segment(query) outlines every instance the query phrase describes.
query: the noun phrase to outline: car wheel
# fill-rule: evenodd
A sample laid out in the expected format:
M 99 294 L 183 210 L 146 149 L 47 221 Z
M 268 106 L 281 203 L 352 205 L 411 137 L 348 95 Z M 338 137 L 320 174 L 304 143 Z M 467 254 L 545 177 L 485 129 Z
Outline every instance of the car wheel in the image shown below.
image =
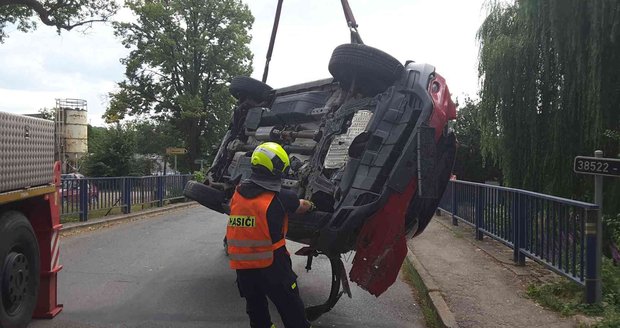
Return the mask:
M 30 321 L 36 305 L 40 280 L 39 275 L 40 268 L 38 244 L 31 225 L 24 215 L 16 211 L 4 212 L 0 217 L 0 327 L 26 327 Z
M 343 88 L 349 88 L 354 82 L 357 89 L 366 96 L 373 96 L 384 91 L 398 79 L 401 77 L 404 67 L 399 61 L 390 55 L 380 50 L 361 44 L 344 44 L 335 48 L 331 57 L 328 68 L 335 80 L 339 81 Z
M 225 193 L 221 191 L 208 186 L 200 182 L 194 181 L 189 181 L 185 186 L 183 194 L 188 198 L 196 201 L 202 205 L 213 210 L 221 213 L 225 213 L 222 205 L 225 201 Z
M 229 90 L 235 99 L 240 100 L 248 98 L 252 99 L 258 102 L 263 102 L 269 99 L 273 90 L 270 86 L 262 82 L 249 77 L 242 76 L 238 76 L 232 79 Z
M 304 214 L 289 214 L 289 225 L 287 237 L 298 242 L 310 244 L 312 240 L 316 237 L 318 233 L 329 221 L 332 215 L 332 213 L 316 211 Z
M 439 177 L 437 180 L 438 185 L 439 198 L 427 199 L 423 199 L 419 197 L 415 197 L 410 204 L 405 219 L 407 232 L 416 229 L 412 236 L 414 237 L 422 233 L 429 224 L 446 189 L 451 176 L 455 158 L 456 150 L 456 138 L 453 132 L 449 132 L 446 136 L 442 136 L 439 142 L 440 156 L 437 161 L 436 166 Z

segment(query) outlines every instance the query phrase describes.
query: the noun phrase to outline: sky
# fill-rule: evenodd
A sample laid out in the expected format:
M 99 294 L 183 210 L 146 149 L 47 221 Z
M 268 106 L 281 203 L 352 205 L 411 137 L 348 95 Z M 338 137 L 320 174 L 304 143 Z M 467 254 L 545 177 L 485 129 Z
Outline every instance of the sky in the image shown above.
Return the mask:
M 39 29 L 30 34 L 8 29 L 9 38 L 0 47 L 0 111 L 24 114 L 37 112 L 42 108 L 54 108 L 56 98 L 76 98 L 88 100 L 89 124 L 100 126 L 104 124 L 102 116 L 108 104 L 107 93 L 115 91 L 116 83 L 124 80 L 124 69 L 119 60 L 127 55 L 128 51 L 113 34 L 110 24 L 97 24 L 85 32 L 70 31 L 58 35 L 54 29 L 40 24 Z M 402 62 L 409 60 L 434 65 L 438 73 L 446 79 L 454 100 L 463 99 L 465 95 L 475 96 L 478 89 L 478 74 L 477 67 L 478 45 L 475 38 L 477 30 L 484 18 L 483 0 L 349 0 L 364 43 L 387 52 Z M 350 42 L 350 36 L 339 0 L 285 0 L 267 83 L 276 88 L 330 77 L 327 67 L 333 49 L 341 44 Z M 250 47 L 254 54 L 254 78 L 261 79 L 276 7 L 278 0 L 245 0 L 255 17 Z M 116 19 L 124 20 L 131 16 L 127 11 L 121 11 Z

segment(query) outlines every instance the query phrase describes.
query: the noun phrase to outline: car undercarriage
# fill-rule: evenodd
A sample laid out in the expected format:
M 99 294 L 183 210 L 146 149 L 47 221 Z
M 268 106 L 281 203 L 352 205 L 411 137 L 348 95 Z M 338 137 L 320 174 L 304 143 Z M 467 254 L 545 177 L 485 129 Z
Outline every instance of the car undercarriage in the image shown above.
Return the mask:
M 251 174 L 250 154 L 261 143 L 269 141 L 280 143 L 290 156 L 291 166 L 281 186 L 295 191 L 299 197 L 312 200 L 318 209 L 306 215 L 290 215 L 287 239 L 307 245 L 295 254 L 307 256 L 307 269 L 311 269 L 313 256 L 324 255 L 330 258 L 332 269 L 332 289 L 326 303 L 306 309 L 310 321 L 330 310 L 344 293 L 351 296 L 341 254 L 356 251 L 349 278 L 377 297 L 394 283 L 406 254 L 406 239 L 421 234 L 432 217 L 450 178 L 456 150 L 456 139 L 447 122 L 456 118 L 456 109 L 445 81 L 433 66 L 409 61 L 403 64 L 385 52 L 360 43 L 361 39 L 352 37 L 353 43 L 340 45 L 334 51 L 328 65 L 332 78 L 292 86 L 275 90 L 266 84 L 248 77 L 236 77 L 228 88 L 237 101 L 231 122 L 204 183 L 191 182 L 186 186 L 185 195 L 218 212 L 227 213 L 230 199 L 237 184 Z

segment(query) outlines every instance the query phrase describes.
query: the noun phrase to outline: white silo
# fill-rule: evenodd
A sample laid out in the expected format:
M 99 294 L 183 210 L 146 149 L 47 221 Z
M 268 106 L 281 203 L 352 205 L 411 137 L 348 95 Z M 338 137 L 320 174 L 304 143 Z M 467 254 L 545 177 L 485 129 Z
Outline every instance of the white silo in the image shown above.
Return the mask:
M 87 154 L 88 148 L 88 131 L 87 104 L 86 100 L 76 99 L 57 99 L 56 103 L 57 136 L 58 134 L 57 142 L 59 157 L 63 162 L 63 172 L 79 172 L 79 167 L 80 159 Z

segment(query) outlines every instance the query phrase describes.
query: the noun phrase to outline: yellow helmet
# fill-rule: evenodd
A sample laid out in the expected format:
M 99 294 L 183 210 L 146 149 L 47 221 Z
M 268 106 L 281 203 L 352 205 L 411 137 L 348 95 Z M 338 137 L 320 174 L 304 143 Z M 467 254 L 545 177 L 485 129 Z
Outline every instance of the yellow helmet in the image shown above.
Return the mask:
M 288 155 L 280 144 L 273 142 L 267 142 L 256 147 L 251 156 L 251 163 L 253 167 L 257 167 L 261 166 L 265 168 L 274 175 L 279 176 L 290 166 L 290 161 Z

